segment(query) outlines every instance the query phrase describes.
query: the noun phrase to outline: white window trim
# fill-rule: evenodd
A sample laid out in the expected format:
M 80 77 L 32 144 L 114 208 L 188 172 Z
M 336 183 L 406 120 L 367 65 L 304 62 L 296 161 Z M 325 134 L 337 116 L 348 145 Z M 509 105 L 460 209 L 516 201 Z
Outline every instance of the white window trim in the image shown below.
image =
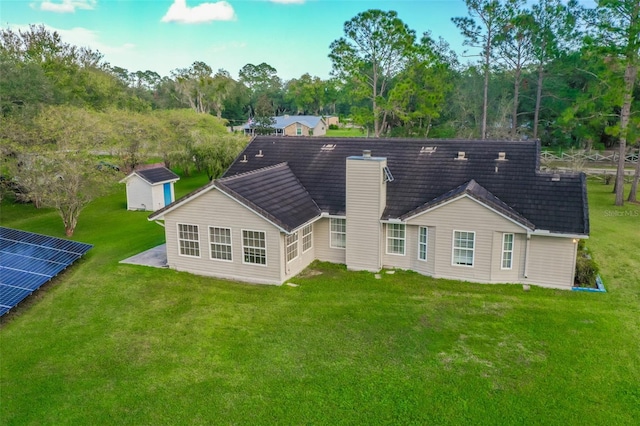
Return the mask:
M 299 237 L 298 232 L 295 232 L 289 235 L 285 234 L 285 259 L 287 259 L 287 263 L 289 263 L 298 258 L 300 252 L 298 244 L 299 240 Z M 289 253 L 289 247 L 293 247 L 295 244 L 295 256 L 290 259 L 288 259 Z M 291 243 L 288 243 L 289 238 L 295 236 L 295 240 Z
M 183 223 L 177 223 L 176 225 L 177 237 L 178 255 L 182 257 L 195 258 L 201 258 L 201 254 L 202 252 L 200 242 L 199 225 L 195 224 Z M 181 253 L 181 248 L 180 241 L 183 241 L 180 237 L 180 225 L 193 226 L 197 228 L 197 232 L 198 240 L 197 239 L 198 247 L 198 252 L 200 253 L 198 256 L 186 254 Z M 195 241 L 193 240 L 183 240 L 186 241 Z
M 425 226 L 419 226 L 418 229 L 418 260 L 423 262 L 427 262 L 428 260 L 428 251 L 429 233 L 429 228 Z M 420 257 L 421 253 L 421 247 L 423 244 L 421 241 L 421 230 L 423 229 L 426 231 L 425 236 L 426 236 L 426 240 L 424 244 L 425 250 L 425 258 L 423 259 Z
M 209 248 L 210 260 L 224 262 L 233 262 L 233 236 L 232 229 L 227 227 L 209 226 Z M 229 230 L 230 243 L 228 245 L 231 250 L 231 259 L 227 260 L 228 259 L 220 259 L 212 257 L 212 250 L 211 246 L 215 243 L 211 240 L 211 230 L 212 228 L 224 229 Z M 228 244 L 216 243 L 215 244 L 227 245 Z
M 385 250 L 387 255 L 404 256 L 406 255 L 406 225 L 402 223 L 387 223 L 385 228 L 386 230 L 386 245 Z M 398 226 L 403 226 L 404 234 L 404 238 L 390 237 L 389 230 L 390 226 Z M 402 240 L 402 253 L 389 252 L 389 244 L 390 240 Z
M 346 240 L 346 218 L 328 218 L 330 219 L 329 224 L 329 234 L 330 248 L 339 249 L 345 250 L 346 248 L 347 241 Z M 334 246 L 333 243 L 334 242 L 333 237 L 334 232 L 332 229 L 332 228 L 331 224 L 333 220 L 343 220 L 345 224 L 345 230 L 344 235 L 345 245 L 344 247 Z M 342 234 L 342 232 L 335 232 L 337 234 Z
M 303 227 L 302 232 L 302 252 L 303 254 L 307 252 L 313 248 L 313 224 L 310 224 Z M 305 237 L 309 237 L 310 244 L 308 248 L 304 249 L 305 243 Z M 305 232 L 308 228 L 309 232 L 305 234 Z
M 503 233 L 502 244 L 501 266 L 501 270 L 513 270 L 513 259 L 515 244 L 515 237 L 514 233 Z M 505 250 L 505 238 L 509 235 L 511 235 L 511 250 Z M 510 253 L 511 255 L 509 265 L 508 267 L 504 267 L 505 253 Z
M 476 236 L 476 231 L 457 230 L 453 230 L 452 235 L 452 249 L 451 266 L 461 267 L 472 268 L 475 266 L 475 258 Z M 457 248 L 460 250 L 472 250 L 472 265 L 467 265 L 455 263 L 455 249 L 456 251 L 455 242 L 455 232 L 461 232 L 473 234 L 473 249 L 463 248 Z
M 268 263 L 268 252 L 267 248 L 268 244 L 267 236 L 267 232 L 262 230 L 245 229 L 241 229 L 242 247 L 242 263 L 248 265 L 256 266 L 261 267 L 267 267 Z M 244 231 L 249 232 L 259 232 L 264 234 L 265 244 L 264 250 L 265 254 L 265 263 L 263 264 L 248 262 L 245 261 L 245 250 L 244 252 L 245 247 L 256 248 L 260 248 L 258 247 L 245 246 L 244 241 Z

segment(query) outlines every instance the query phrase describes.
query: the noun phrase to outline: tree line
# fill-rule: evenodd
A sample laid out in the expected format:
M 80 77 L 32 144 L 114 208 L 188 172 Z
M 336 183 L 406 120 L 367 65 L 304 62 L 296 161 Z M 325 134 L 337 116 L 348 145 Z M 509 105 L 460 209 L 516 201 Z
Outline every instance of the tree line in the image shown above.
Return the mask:
M 251 121 L 269 124 L 272 115 L 293 114 L 338 115 L 361 127 L 368 136 L 499 139 L 539 138 L 543 145 L 557 148 L 618 149 L 620 154 L 615 188 L 617 205 L 623 203 L 624 154 L 638 145 L 638 67 L 640 44 L 640 6 L 636 0 L 598 0 L 596 9 L 582 9 L 576 1 L 541 0 L 529 7 L 524 0 L 465 0 L 468 15 L 452 18 L 470 50 L 458 55 L 443 38 L 436 39 L 428 32 L 418 35 L 392 11 L 366 10 L 344 24 L 343 35 L 330 44 L 331 78 L 323 79 L 307 74 L 285 81 L 269 63 L 244 65 L 235 80 L 227 70 L 198 61 L 163 77 L 151 70 L 133 72 L 105 62 L 100 52 L 65 44 L 58 34 L 36 25 L 22 31 L 0 30 L 0 131 L 3 179 L 21 187 L 24 198 L 59 209 L 68 232 L 73 232 L 74 221 L 65 219 L 64 209 L 80 212 L 82 206 L 60 207 L 62 196 L 48 193 L 49 189 L 61 185 L 60 193 L 92 193 L 87 203 L 115 178 L 103 179 L 113 168 L 101 166 L 97 156 L 105 155 L 125 172 L 152 158 L 160 158 L 167 166 L 205 170 L 212 180 L 224 170 L 246 143 L 246 138 L 226 131 Z M 75 182 L 64 174 L 84 170 L 72 164 L 85 164 L 85 177 Z M 640 170 L 638 165 L 628 200 L 635 201 Z

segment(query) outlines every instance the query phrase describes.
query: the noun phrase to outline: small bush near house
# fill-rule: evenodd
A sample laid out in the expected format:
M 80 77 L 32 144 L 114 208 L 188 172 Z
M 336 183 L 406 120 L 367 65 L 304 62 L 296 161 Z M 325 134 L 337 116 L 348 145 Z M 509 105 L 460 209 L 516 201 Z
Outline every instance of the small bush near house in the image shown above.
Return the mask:
M 597 264 L 586 247 L 585 248 L 584 240 L 580 240 L 578 246 L 578 250 L 576 262 L 575 277 L 574 282 L 576 286 L 583 287 L 588 287 L 597 288 L 596 279 L 599 272 L 599 268 Z
M 338 130 L 339 128 L 340 127 L 336 124 L 330 124 L 329 127 L 330 130 Z

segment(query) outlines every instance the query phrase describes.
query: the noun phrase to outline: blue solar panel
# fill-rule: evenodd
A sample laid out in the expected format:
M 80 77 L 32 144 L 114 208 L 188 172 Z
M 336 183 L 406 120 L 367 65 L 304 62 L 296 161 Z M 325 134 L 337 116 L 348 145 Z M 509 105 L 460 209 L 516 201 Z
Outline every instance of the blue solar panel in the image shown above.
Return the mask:
M 0 226 L 0 316 L 4 314 L 87 252 L 93 245 L 7 228 Z

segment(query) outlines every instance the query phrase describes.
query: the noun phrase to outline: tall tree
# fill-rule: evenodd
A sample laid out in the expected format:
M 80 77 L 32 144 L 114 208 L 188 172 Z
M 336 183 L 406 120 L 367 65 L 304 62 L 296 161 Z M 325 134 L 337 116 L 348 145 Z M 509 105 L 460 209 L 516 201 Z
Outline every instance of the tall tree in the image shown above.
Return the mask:
M 513 97 L 511 114 L 510 139 L 515 141 L 518 131 L 518 115 L 520 96 L 520 88 L 522 83 L 524 70 L 528 67 L 533 58 L 532 45 L 532 39 L 534 30 L 533 23 L 533 18 L 529 11 L 524 8 L 522 0 L 517 0 L 508 4 L 505 8 L 505 24 L 496 36 L 496 43 L 498 55 L 506 66 L 513 74 Z
M 34 121 L 35 131 L 29 126 L 25 126 L 26 137 L 33 138 L 29 144 L 19 143 L 16 147 L 17 154 L 13 172 L 16 181 L 26 189 L 26 196 L 38 204 L 54 208 L 59 214 L 63 222 L 67 236 L 72 236 L 83 208 L 95 199 L 106 194 L 117 181 L 117 176 L 112 168 L 100 167 L 94 151 L 102 149 L 109 136 L 109 130 L 104 125 L 103 117 L 98 113 L 78 108 L 63 106 L 49 106 L 44 109 Z
M 345 36 L 331 43 L 329 57 L 332 62 L 334 76 L 344 80 L 350 80 L 354 83 L 356 96 L 369 99 L 371 103 L 374 132 L 375 137 L 379 137 L 386 127 L 388 111 L 381 105 L 388 101 L 388 92 L 391 81 L 402 70 L 412 54 L 416 36 L 414 31 L 410 29 L 397 15 L 396 11 L 384 11 L 373 9 L 361 13 L 344 24 L 344 32 Z
M 482 70 L 484 78 L 482 112 L 481 133 L 481 139 L 487 139 L 487 125 L 489 90 L 489 83 L 492 63 L 494 57 L 495 39 L 498 34 L 505 26 L 505 8 L 499 0 L 465 0 L 469 15 L 468 17 L 456 17 L 452 18 L 453 23 L 458 27 L 465 39 L 464 45 L 481 49 L 482 66 Z M 519 0 L 507 0 L 507 3 L 513 3 Z
M 576 0 L 570 0 L 566 5 L 560 0 L 539 0 L 538 3 L 533 4 L 531 9 L 532 25 L 532 51 L 536 65 L 537 81 L 533 125 L 533 137 L 538 139 L 538 131 L 540 119 L 540 111 L 542 103 L 544 81 L 546 72 L 546 67 L 550 61 L 558 57 L 568 49 L 573 42 L 579 38 L 575 32 L 577 5 Z
M 587 43 L 600 50 L 608 59 L 608 63 L 613 67 L 617 67 L 617 77 L 621 79 L 621 83 L 612 82 L 618 88 L 620 111 L 620 122 L 616 132 L 619 137 L 619 156 L 617 168 L 615 191 L 615 205 L 620 206 L 624 204 L 624 173 L 627 143 L 630 133 L 631 108 L 634 98 L 634 90 L 640 65 L 640 2 L 636 0 L 598 0 L 596 9 L 587 14 L 587 18 L 593 25 L 595 32 L 588 37 Z M 628 201 L 636 201 L 637 185 L 638 180 L 634 178 L 634 184 L 628 197 Z M 640 165 L 636 171 L 640 174 Z

